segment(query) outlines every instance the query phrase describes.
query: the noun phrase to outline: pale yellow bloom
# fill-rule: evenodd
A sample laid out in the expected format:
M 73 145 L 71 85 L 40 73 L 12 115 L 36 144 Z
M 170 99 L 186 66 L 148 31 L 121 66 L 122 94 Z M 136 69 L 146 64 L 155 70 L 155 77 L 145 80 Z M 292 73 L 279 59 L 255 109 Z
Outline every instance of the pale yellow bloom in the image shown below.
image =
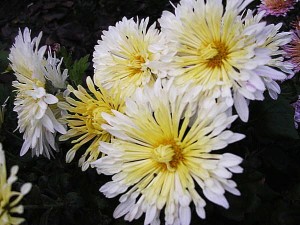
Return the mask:
M 238 114 L 243 121 L 247 121 L 249 115 L 248 106 L 249 100 L 264 100 L 264 90 L 269 91 L 271 97 L 275 99 L 280 92 L 280 88 L 275 80 L 283 80 L 287 77 L 285 73 L 293 73 L 290 66 L 282 62 L 283 61 L 282 52 L 279 48 L 291 40 L 289 32 L 279 32 L 280 24 L 275 25 L 273 24 L 268 25 L 261 20 L 264 15 L 264 11 L 258 14 L 244 8 L 254 0 L 229 0 L 225 1 L 219 0 L 181 0 L 179 4 L 175 7 L 175 14 L 165 11 L 159 21 L 162 28 L 162 33 L 166 35 L 169 39 L 177 53 L 173 59 L 170 75 L 175 77 L 175 83 L 178 85 L 184 85 L 188 82 L 192 82 L 203 87 L 204 95 L 215 99 L 224 100 L 228 106 L 234 105 Z
M 189 204 L 193 202 L 199 217 L 205 218 L 204 206 L 206 205 L 205 200 L 197 193 L 201 190 L 206 198 L 228 209 L 229 205 L 224 195 L 225 191 L 238 195 L 240 194 L 236 187 L 236 183 L 230 179 L 233 173 L 242 173 L 242 168 L 238 166 L 243 159 L 230 153 L 221 154 L 213 153 L 212 151 L 225 148 L 228 144 L 242 139 L 244 135 L 225 130 L 238 116 L 227 116 L 225 103 L 215 104 L 208 108 L 203 108 L 201 104 L 197 104 L 197 97 L 200 88 L 187 86 L 183 88 L 176 88 L 168 84 L 162 88 L 158 79 L 153 88 L 138 89 L 134 97 L 127 99 L 125 113 L 114 111 L 114 115 L 103 113 L 104 119 L 108 122 L 101 127 L 114 136 L 111 143 L 101 142 L 100 149 L 106 155 L 91 164 L 96 167 L 98 172 L 113 176 L 111 181 L 102 186 L 100 190 L 107 197 L 111 198 L 121 194 L 120 203 L 113 215 L 117 218 L 125 215 L 125 220 L 131 221 L 140 217 L 145 212 L 145 224 L 160 224 L 160 212 L 164 209 L 165 219 L 165 224 L 171 225 L 176 224 L 188 225 L 191 220 L 191 210 Z
M 158 77 L 165 77 L 168 69 L 168 64 L 171 60 L 172 54 L 169 50 L 168 40 L 155 28 L 155 23 L 148 27 L 149 17 L 136 22 L 132 19 L 127 19 L 125 17 L 114 26 L 110 26 L 108 31 L 104 31 L 102 36 L 95 48 L 93 55 L 93 59 L 95 71 L 94 79 L 96 86 L 100 84 L 106 89 L 112 91 L 110 92 L 121 94 L 122 97 L 131 96 L 138 87 L 142 87 L 147 84 L 152 85 Z
M 83 87 L 79 85 L 77 90 L 68 85 L 68 90 L 77 98 L 66 97 L 66 103 L 59 103 L 59 106 L 63 109 L 68 111 L 64 118 L 69 128 L 66 134 L 62 135 L 59 139 L 62 141 L 75 138 L 70 142 L 75 145 L 69 150 L 66 156 L 66 161 L 71 162 L 79 148 L 88 142 L 92 142 L 87 148 L 79 161 L 79 166 L 82 166 L 82 170 L 86 170 L 89 166 L 89 164 L 97 159 L 100 153 L 98 149 L 100 141 L 109 142 L 112 136 L 106 131 L 101 128 L 101 125 L 106 122 L 101 115 L 102 112 L 111 113 L 111 109 L 117 110 L 122 112 L 124 107 L 124 103 L 122 99 L 115 97 L 111 97 L 101 86 L 97 91 L 92 80 L 89 76 L 86 81 L 89 90 L 91 94 L 86 91 Z
M 10 176 L 7 178 L 5 159 L 4 151 L 2 149 L 2 145 L 0 142 L 0 225 L 17 225 L 23 223 L 24 219 L 19 217 L 15 217 L 15 216 L 11 214 L 22 214 L 24 209 L 20 202 L 24 196 L 30 191 L 32 185 L 29 183 L 25 183 L 21 188 L 21 192 L 13 191 L 12 189 L 12 185 L 17 179 L 18 166 L 13 166 L 11 169 Z

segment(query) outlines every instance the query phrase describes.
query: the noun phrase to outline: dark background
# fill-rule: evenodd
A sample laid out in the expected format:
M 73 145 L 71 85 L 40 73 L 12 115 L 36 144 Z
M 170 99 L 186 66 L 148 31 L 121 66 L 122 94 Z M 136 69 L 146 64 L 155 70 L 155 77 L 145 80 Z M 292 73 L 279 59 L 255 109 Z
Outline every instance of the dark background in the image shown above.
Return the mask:
M 18 189 L 23 182 L 31 182 L 34 188 L 23 200 L 25 211 L 26 225 L 92 225 L 143 224 L 144 217 L 131 223 L 127 223 L 122 219 L 112 219 L 112 212 L 118 204 L 118 198 L 106 199 L 97 189 L 111 178 L 99 175 L 91 169 L 83 173 L 77 166 L 78 157 L 70 164 L 65 164 L 65 155 L 69 147 L 68 143 L 60 143 L 60 153 L 55 153 L 55 159 L 49 160 L 42 158 L 31 158 L 30 152 L 23 157 L 19 157 L 19 151 L 22 145 L 22 135 L 15 131 L 17 125 L 16 114 L 12 111 L 13 105 L 13 95 L 11 83 L 14 78 L 13 73 L 5 72 L 8 62 L 6 58 L 19 28 L 29 27 L 32 31 L 32 37 L 37 36 L 39 32 L 43 30 L 43 38 L 41 44 L 52 45 L 57 42 L 69 53 L 73 61 L 89 54 L 90 63 L 95 44 L 100 39 L 102 31 L 107 29 L 125 16 L 129 18 L 138 16 L 141 18 L 150 17 L 150 23 L 155 22 L 160 16 L 163 10 L 173 10 L 168 0 L 133 0 L 123 1 L 109 0 L 87 1 L 82 0 L 64 1 L 52 1 L 42 0 L 36 1 L 2 0 L 0 4 L 0 103 L 4 102 L 7 96 L 11 96 L 8 103 L 5 121 L 1 128 L 0 139 L 5 149 L 8 167 L 16 164 L 20 166 L 19 179 L 14 188 Z M 244 133 L 247 137 L 242 141 L 231 145 L 219 153 L 230 151 L 245 158 L 243 163 L 244 173 L 233 177 L 242 195 L 237 197 L 227 193 L 226 196 L 230 204 L 230 209 L 226 210 L 207 201 L 206 211 L 208 219 L 202 220 L 198 218 L 193 207 L 192 224 L 215 225 L 234 225 L 241 224 L 250 225 L 254 224 L 263 225 L 300 225 L 300 144 L 298 131 L 295 129 L 293 119 L 294 111 L 290 104 L 295 101 L 300 93 L 299 73 L 294 78 L 281 84 L 282 93 L 277 101 L 271 100 L 266 93 L 266 100 L 262 102 L 251 102 L 250 107 L 250 121 L 245 124 L 238 120 L 233 125 L 231 129 L 237 132 Z M 283 30 L 287 31 L 291 29 L 290 24 L 296 19 L 299 9 L 299 4 L 285 17 L 269 17 L 265 19 L 270 23 L 283 22 Z M 94 71 L 91 62 L 84 76 L 92 76 Z M 260 2 L 255 0 L 251 7 L 255 7 Z M 172 1 L 174 4 L 179 1 Z M 162 215 L 162 225 L 164 220 Z

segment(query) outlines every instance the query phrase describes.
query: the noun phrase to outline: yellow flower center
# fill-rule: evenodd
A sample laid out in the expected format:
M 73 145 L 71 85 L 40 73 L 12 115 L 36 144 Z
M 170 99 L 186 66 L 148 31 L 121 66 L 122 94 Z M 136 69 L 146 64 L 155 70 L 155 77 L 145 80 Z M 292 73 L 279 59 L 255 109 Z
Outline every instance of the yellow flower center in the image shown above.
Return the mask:
M 229 54 L 228 48 L 223 42 L 219 41 L 214 41 L 211 45 L 211 51 L 215 53 L 212 54 L 214 54 L 213 56 L 207 59 L 207 66 L 213 69 L 214 68 L 218 67 L 218 68 L 222 67 L 223 63 L 223 60 L 225 60 L 228 58 L 228 54 Z
M 102 132 L 101 125 L 104 121 L 101 115 L 102 111 L 103 112 L 108 110 L 103 110 L 103 108 L 101 108 L 91 100 L 88 100 L 87 104 L 85 105 L 87 106 L 86 110 L 87 111 L 82 114 L 85 118 L 86 116 L 86 126 L 88 130 L 89 133 L 99 134 L 100 131 L 100 133 Z
M 130 75 L 131 76 L 133 76 L 142 72 L 143 72 L 143 68 L 142 68 L 144 63 L 146 62 L 145 58 L 139 54 L 135 54 L 137 55 L 132 56 L 132 58 L 130 59 L 128 67 L 129 67 Z
M 167 170 L 171 172 L 175 171 L 179 163 L 184 159 L 183 157 L 181 148 L 178 146 L 174 140 L 166 140 L 168 141 L 164 141 L 155 148 L 154 147 L 153 154 L 153 160 L 157 162 L 160 166 L 162 170 Z

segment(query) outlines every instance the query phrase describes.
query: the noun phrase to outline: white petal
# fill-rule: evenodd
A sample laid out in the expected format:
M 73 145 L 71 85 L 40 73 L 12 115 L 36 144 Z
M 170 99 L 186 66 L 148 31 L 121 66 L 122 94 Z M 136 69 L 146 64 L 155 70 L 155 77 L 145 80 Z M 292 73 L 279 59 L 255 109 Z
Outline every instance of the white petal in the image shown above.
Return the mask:
M 261 78 L 255 73 L 251 72 L 251 77 L 250 75 L 249 83 L 250 83 L 254 86 L 255 86 L 256 89 L 263 91 L 266 89 L 265 86 L 265 85 Z
M 185 207 L 180 206 L 179 209 L 179 217 L 181 225 L 189 225 L 191 221 L 191 211 L 189 206 L 185 206 Z
M 206 218 L 206 214 L 204 209 L 205 208 L 197 205 L 196 208 L 197 215 L 201 218 L 204 219 Z
M 43 116 L 42 121 L 43 126 L 52 133 L 56 132 L 54 131 L 54 127 L 52 121 L 47 114 Z
M 21 189 L 21 193 L 24 195 L 27 195 L 25 194 L 29 193 L 30 189 L 31 191 L 32 184 L 30 183 L 24 183 L 26 184 L 22 185 Z
M 223 196 L 225 195 L 218 195 L 209 190 L 210 189 L 205 188 L 204 190 L 203 188 L 203 192 L 206 197 L 211 201 L 216 204 L 221 206 L 227 209 L 229 208 L 229 204 L 225 197 Z
M 20 156 L 22 156 L 26 154 L 29 149 L 31 144 L 30 141 L 31 140 L 26 139 L 28 140 L 25 140 L 20 151 Z
M 115 210 L 113 214 L 113 217 L 116 218 L 122 217 L 124 215 L 129 211 L 133 204 L 132 203 L 134 202 L 130 201 L 126 201 L 121 203 L 120 203 Z
M 242 173 L 243 172 L 243 168 L 239 166 L 235 166 L 231 167 L 228 167 L 229 170 L 234 173 Z
M 44 101 L 48 104 L 54 104 L 58 102 L 57 96 L 56 98 L 54 95 L 50 94 L 46 94 L 45 98 L 44 96 Z
M 224 189 L 234 195 L 239 196 L 241 195 L 240 191 L 238 189 L 227 186 L 223 187 L 226 188 Z
M 242 95 L 237 92 L 235 92 L 234 95 L 234 105 L 237 112 L 239 116 L 243 122 L 247 122 L 249 117 L 249 112 L 248 105 L 246 99 Z
M 77 152 L 73 150 L 69 150 L 66 155 L 66 163 L 70 163 L 74 158 L 76 153 Z
M 153 206 L 148 206 L 145 217 L 144 225 L 150 224 L 154 219 L 156 214 L 157 209 L 155 204 L 151 205 Z
M 218 165 L 225 167 L 231 167 L 239 165 L 243 160 L 242 158 L 236 155 L 229 153 L 224 153 L 222 156 L 222 157 L 219 162 Z
M 213 143 L 212 144 L 212 150 L 217 150 L 225 148 L 228 144 L 226 141 L 219 140 L 216 138 L 215 138 Z
M 284 73 L 267 66 L 260 66 L 254 70 L 259 76 L 269 77 L 270 78 L 276 80 L 282 80 L 286 79 L 287 76 Z
M 215 174 L 220 177 L 224 178 L 228 178 L 227 179 L 232 177 L 232 173 L 230 173 L 227 169 L 220 167 L 218 168 L 213 170 L 214 174 Z
M 241 140 L 245 138 L 246 136 L 243 134 L 238 133 L 234 133 L 231 137 L 227 139 L 228 144 L 229 143 L 233 143 Z

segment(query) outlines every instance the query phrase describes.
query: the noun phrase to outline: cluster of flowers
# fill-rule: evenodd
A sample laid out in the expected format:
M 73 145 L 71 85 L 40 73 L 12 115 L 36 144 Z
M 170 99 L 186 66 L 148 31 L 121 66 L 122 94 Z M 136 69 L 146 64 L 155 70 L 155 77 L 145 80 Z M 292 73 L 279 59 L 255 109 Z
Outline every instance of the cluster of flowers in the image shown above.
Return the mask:
M 160 224 L 160 210 L 164 210 L 165 224 L 190 224 L 191 218 L 190 205 L 192 201 L 200 218 L 205 218 L 205 197 L 210 201 L 228 209 L 229 204 L 224 195 L 226 190 L 235 195 L 241 195 L 232 179 L 232 173 L 240 173 L 244 170 L 239 166 L 243 158 L 230 153 L 213 152 L 224 148 L 229 144 L 243 139 L 244 135 L 227 130 L 237 117 L 247 123 L 249 115 L 248 105 L 251 100 L 263 100 L 266 89 L 274 100 L 281 91 L 275 80 L 283 80 L 294 74 L 293 63 L 283 60 L 283 46 L 290 42 L 292 38 L 291 32 L 278 32 L 282 24 L 266 24 L 262 19 L 267 11 L 261 10 L 256 14 L 251 10 L 246 8 L 253 0 L 228 0 L 224 7 L 221 0 L 183 0 L 175 7 L 175 12 L 164 11 L 159 21 L 161 30 L 157 29 L 155 23 L 148 27 L 149 19 L 136 20 L 124 18 L 114 26 L 105 31 L 95 47 L 93 58 L 95 72 L 93 79 L 88 77 L 86 81 L 87 89 L 79 85 L 76 89 L 66 83 L 68 71 L 61 72 L 62 59 L 58 59 L 49 50 L 47 60 L 45 56 L 46 47 L 38 47 L 42 34 L 31 40 L 30 31 L 26 28 L 23 33 L 19 32 L 9 58 L 17 79 L 13 84 L 17 93 L 14 110 L 18 113 L 18 127 L 20 132 L 24 134 L 24 144 L 21 150 L 21 156 L 32 148 L 32 155 L 44 155 L 50 158 L 52 150 L 58 150 L 55 140 L 56 132 L 61 133 L 59 141 L 72 140 L 73 147 L 66 153 L 66 161 L 71 162 L 82 145 L 86 150 L 79 160 L 79 165 L 84 170 L 94 166 L 100 174 L 112 175 L 112 180 L 99 189 L 106 197 L 111 198 L 121 194 L 120 203 L 113 214 L 115 218 L 125 216 L 125 220 L 131 221 L 140 218 L 145 212 L 145 224 Z M 238 115 L 234 115 L 233 107 Z

